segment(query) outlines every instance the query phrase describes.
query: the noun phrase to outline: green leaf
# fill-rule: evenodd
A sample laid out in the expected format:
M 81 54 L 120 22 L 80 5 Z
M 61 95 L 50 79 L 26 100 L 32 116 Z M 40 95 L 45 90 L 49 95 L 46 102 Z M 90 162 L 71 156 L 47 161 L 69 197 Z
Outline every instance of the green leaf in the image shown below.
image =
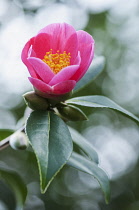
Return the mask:
M 98 56 L 100 57 L 95 57 L 93 61 L 92 65 L 88 70 L 84 76 L 76 85 L 74 90 L 73 95 L 77 95 L 77 92 L 81 91 L 83 89 L 93 81 L 102 71 L 104 67 L 105 63 L 105 58 L 102 56 Z
M 94 163 L 91 161 L 78 154 L 74 152 L 73 152 L 71 157 L 67 163 L 70 166 L 76 169 L 86 173 L 93 176 L 95 178 L 96 178 L 99 183 L 102 190 L 104 194 L 106 203 L 109 203 L 110 197 L 110 188 L 109 181 L 108 177 L 105 172 Z
M 36 111 L 32 112 L 27 122 L 26 131 L 27 134 L 34 151 L 38 162 L 40 177 L 40 181 L 41 189 L 42 193 L 44 193 L 53 179 L 66 163 L 70 157 L 72 152 L 72 141 L 70 133 L 67 126 L 58 116 L 51 112 L 43 111 Z
M 0 141 L 6 138 L 15 132 L 14 130 L 10 129 L 0 129 Z
M 90 159 L 96 163 L 100 162 L 99 161 L 98 159 L 98 155 L 97 153 L 91 144 L 78 132 L 74 129 L 70 127 L 69 126 L 69 130 L 70 130 L 73 141 L 81 150 L 85 152 L 85 153 Z
M 0 179 L 2 179 L 5 183 L 9 185 L 15 194 L 16 200 L 16 210 L 22 210 L 24 205 L 25 200 L 27 195 L 27 189 L 23 181 L 20 176 L 15 173 L 15 172 L 9 170 L 3 169 L 1 166 L 0 168 Z
M 9 146 L 0 151 L 0 169 L 11 171 L 17 174 L 22 177 L 23 181 L 27 184 L 32 183 L 39 183 L 38 168 L 37 161 L 36 163 L 36 158 L 33 151 L 32 150 L 31 146 L 26 150 L 22 151 L 16 150 L 14 150 Z M 4 202 L 7 207 L 8 210 L 15 210 L 16 202 L 14 198 L 14 195 L 8 186 L 8 185 L 3 184 L 5 182 L 2 182 L 2 184 L 0 182 L 0 199 Z M 39 195 L 40 193 L 38 188 L 36 188 L 35 195 Z M 29 186 L 29 194 L 30 196 L 33 192 L 30 191 L 30 184 Z M 28 204 L 28 198 L 26 203 L 25 201 L 25 204 Z M 22 187 L 22 185 L 19 186 Z
M 110 108 L 118 111 L 121 112 L 131 118 L 139 122 L 139 118 L 135 116 L 135 115 L 131 113 L 114 102 L 108 98 L 104 96 L 94 95 L 92 96 L 87 96 L 72 98 L 66 101 L 66 103 L 70 104 L 74 104 L 82 106 L 98 108 Z

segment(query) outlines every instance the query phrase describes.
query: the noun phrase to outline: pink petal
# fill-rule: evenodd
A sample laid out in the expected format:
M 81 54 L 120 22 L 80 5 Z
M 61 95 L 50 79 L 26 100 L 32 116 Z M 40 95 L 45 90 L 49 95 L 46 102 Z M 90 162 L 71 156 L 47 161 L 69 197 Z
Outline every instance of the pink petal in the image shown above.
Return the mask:
M 49 85 L 53 86 L 51 85 L 56 85 L 58 83 L 66 81 L 70 79 L 75 73 L 78 69 L 79 67 L 79 65 L 71 65 L 73 66 L 69 66 L 64 68 L 57 74 L 56 74 L 50 82 Z
M 81 45 L 80 43 L 80 47 L 81 51 L 80 50 L 81 56 L 81 62 L 80 67 L 73 77 L 70 79 L 72 79 L 78 82 L 81 79 L 88 69 L 92 61 L 94 54 L 94 43 L 92 43 L 88 45 L 84 44 Z
M 94 43 L 94 40 L 92 36 L 86 32 L 81 30 L 79 30 L 78 32 L 77 30 L 77 35 L 79 43 L 79 45 L 82 44 L 87 44 Z M 80 46 L 79 47 L 80 49 Z
M 76 58 L 75 57 L 74 65 L 80 65 L 81 61 L 80 51 L 78 51 L 78 54 Z
M 65 94 L 69 92 L 75 87 L 76 83 L 76 81 L 72 80 L 67 80 L 69 81 L 65 81 L 57 84 L 52 87 L 53 89 L 53 94 L 59 94 L 57 95 Z
M 94 41 L 91 35 L 84 31 L 77 31 L 78 42 L 79 46 L 78 50 L 80 51 L 81 61 L 80 67 L 73 77 L 71 78 L 74 80 L 79 81 L 81 79 L 88 69 L 90 65 L 94 55 Z
M 46 84 L 42 81 L 38 79 L 29 77 L 29 79 L 33 86 L 38 90 L 44 93 L 47 93 L 49 95 L 61 95 L 69 92 L 75 87 L 76 83 L 75 81 L 71 80 L 70 80 L 63 82 L 57 84 L 53 86 L 52 87 Z
M 90 58 L 88 64 L 88 69 L 94 57 L 94 44 L 92 44 L 92 48 Z
M 43 33 L 39 33 L 35 38 L 33 48 L 34 52 L 35 50 L 36 56 L 37 57 L 41 59 L 43 59 L 45 54 L 46 54 L 46 52 L 50 51 L 51 47 L 50 44 L 51 46 L 51 36 L 49 34 Z
M 38 58 L 35 58 L 32 57 L 28 58 L 28 60 L 33 67 L 36 72 L 39 76 L 45 83 L 49 83 L 54 76 L 54 73 L 53 73 L 48 65 Z
M 56 30 L 57 32 L 60 28 L 61 23 L 60 25 L 60 23 L 53 23 L 55 24 L 50 24 L 46 26 L 38 32 L 38 34 L 41 33 L 46 33 L 51 35 L 56 34 Z
M 44 92 L 50 94 L 52 93 L 52 87 L 46 84 L 42 81 L 38 79 L 30 77 L 29 78 L 30 81 L 34 87 L 42 92 Z
M 34 37 L 32 38 L 27 42 L 22 51 L 21 58 L 24 64 L 26 65 L 31 76 L 37 78 L 37 76 L 32 66 L 28 61 L 27 59 L 29 55 L 30 51 L 31 50 L 29 50 L 31 46 L 34 42 Z
M 74 65 L 74 62 L 78 52 L 78 45 L 77 34 L 75 33 L 73 34 L 72 34 L 65 44 L 64 49 L 63 51 L 67 51 L 65 52 L 70 53 L 71 57 L 70 63 L 72 64 L 70 65 Z
M 66 23 L 53 23 L 55 24 L 50 24 L 39 31 L 39 33 L 46 33 L 51 35 L 55 35 L 54 36 L 58 33 L 60 32 L 63 34 L 60 34 L 64 37 L 63 38 L 67 39 L 74 33 L 76 33 L 75 29 L 70 25 Z
M 35 52 L 32 48 L 32 46 L 31 46 L 28 52 L 28 57 L 36 57 L 36 53 Z
M 56 24 L 51 24 L 47 26 L 38 32 L 41 33 L 46 33 L 50 35 L 51 35 L 52 39 L 51 40 L 51 48 L 53 49 L 53 53 L 56 53 L 57 49 L 58 51 L 59 49 L 62 54 L 65 46 L 65 44 L 70 37 L 71 35 L 76 33 L 75 29 L 70 25 L 66 23 L 54 23 Z
M 47 26 L 38 33 L 46 33 L 51 36 L 51 48 L 53 51 L 53 53 L 56 53 L 57 50 L 60 50 L 61 42 L 60 43 L 61 28 L 61 24 L 57 23 L 53 24 L 51 24 Z

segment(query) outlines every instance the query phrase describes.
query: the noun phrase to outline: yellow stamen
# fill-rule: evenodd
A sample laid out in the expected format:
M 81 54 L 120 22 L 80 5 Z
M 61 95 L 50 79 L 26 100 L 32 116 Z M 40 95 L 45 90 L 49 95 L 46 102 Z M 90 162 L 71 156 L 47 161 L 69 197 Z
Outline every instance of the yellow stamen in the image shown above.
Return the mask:
M 52 71 L 56 74 L 61 71 L 61 69 L 70 65 L 70 57 L 71 59 L 70 53 L 66 53 L 66 51 L 64 51 L 64 52 L 60 54 L 58 49 L 57 51 L 54 55 L 52 52 L 52 50 L 51 48 L 49 52 L 46 52 L 46 53 L 43 59 L 42 60 L 50 67 Z

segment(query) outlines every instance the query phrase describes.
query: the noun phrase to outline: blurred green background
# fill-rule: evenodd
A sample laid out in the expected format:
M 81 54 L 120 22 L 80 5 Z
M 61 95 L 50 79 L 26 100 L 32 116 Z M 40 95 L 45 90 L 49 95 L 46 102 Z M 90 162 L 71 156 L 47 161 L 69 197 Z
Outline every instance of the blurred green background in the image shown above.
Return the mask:
M 66 22 L 73 25 L 76 30 L 83 29 L 90 33 L 95 39 L 95 56 L 104 55 L 106 59 L 105 69 L 97 79 L 84 90 L 80 95 L 104 95 L 110 98 L 120 105 L 139 116 L 139 99 L 138 95 L 139 89 L 139 13 L 139 0 L 134 0 L 130 1 L 126 0 L 66 0 L 0 0 L 0 84 L 0 129 L 15 129 L 19 128 L 22 122 L 25 109 L 25 105 L 23 101 L 22 94 L 32 89 L 31 85 L 27 79 L 28 75 L 27 69 L 22 63 L 20 57 L 21 51 L 25 43 L 43 27 L 50 23 L 59 22 Z M 39 190 L 38 173 L 34 155 L 30 152 L 25 151 L 15 151 L 9 148 L 0 152 L 0 164 L 12 169 L 22 174 L 24 180 L 28 187 L 29 193 L 24 210 L 42 210 L 47 209 L 56 210 L 139 210 L 139 128 L 137 124 L 123 115 L 111 110 L 95 109 L 93 111 L 87 108 L 86 112 L 89 116 L 89 121 L 69 124 L 75 128 L 90 141 L 98 153 L 100 160 L 100 165 L 106 172 L 110 178 L 111 184 L 111 201 L 109 205 L 105 204 L 103 195 L 97 182 L 88 175 L 77 171 L 67 166 L 63 169 L 52 183 L 45 194 L 41 195 Z M 15 203 L 14 196 L 7 186 L 1 181 L 0 188 L 0 210 L 15 209 Z M 24 115 L 28 117 L 28 109 Z

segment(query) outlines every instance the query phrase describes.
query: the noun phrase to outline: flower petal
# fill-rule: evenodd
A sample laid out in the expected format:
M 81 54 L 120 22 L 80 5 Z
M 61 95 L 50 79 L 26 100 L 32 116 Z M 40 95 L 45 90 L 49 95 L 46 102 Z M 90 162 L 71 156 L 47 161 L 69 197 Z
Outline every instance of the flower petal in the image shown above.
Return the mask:
M 33 50 L 34 50 L 36 54 L 36 58 L 37 57 L 41 59 L 43 59 L 45 54 L 46 54 L 46 52 L 50 51 L 51 47 L 50 44 L 51 46 L 51 36 L 49 34 L 43 33 L 39 33 L 35 38 L 33 46 Z
M 49 85 L 51 85 L 51 86 L 56 84 L 62 82 L 69 80 L 75 73 L 78 69 L 79 67 L 79 65 L 71 65 L 73 66 L 69 66 L 64 68 L 57 74 L 56 74 L 50 82 Z
M 52 85 L 53 93 L 54 94 L 60 95 L 65 94 L 69 92 L 75 87 L 76 83 L 76 81 L 72 80 L 67 80 L 69 81 L 65 81 L 57 84 L 53 86 Z
M 76 75 L 73 76 L 75 77 L 71 79 L 74 79 L 78 82 L 84 75 L 88 69 L 91 63 L 94 56 L 94 44 L 92 44 L 86 47 L 86 52 L 82 53 L 81 64 L 79 69 Z M 85 58 L 86 55 L 86 60 Z
M 36 57 L 36 54 L 32 48 L 32 45 L 31 45 L 28 52 L 28 57 Z
M 89 44 L 94 43 L 94 40 L 91 35 L 84 31 L 80 30 L 78 32 L 77 30 L 77 35 L 79 43 L 79 47 L 80 49 L 80 44 Z
M 65 81 L 57 84 L 53 86 L 52 87 L 40 80 L 35 78 L 29 77 L 29 79 L 33 86 L 38 90 L 44 93 L 47 93 L 49 95 L 62 95 L 69 92 L 75 87 L 76 83 L 76 81 L 72 80 Z
M 70 60 L 71 65 L 74 65 L 74 62 L 78 52 L 78 43 L 77 34 L 75 33 L 73 34 L 72 34 L 65 44 L 64 49 L 63 51 L 67 51 L 65 52 L 70 53 L 71 57 L 71 62 Z
M 34 37 L 30 39 L 26 44 L 23 49 L 21 54 L 21 58 L 24 64 L 26 65 L 31 76 L 37 78 L 37 76 L 32 66 L 28 61 L 27 59 L 30 53 L 30 48 L 34 42 Z
M 53 49 L 53 53 L 56 53 L 57 49 L 58 51 L 59 49 L 62 54 L 65 46 L 65 44 L 70 37 L 71 35 L 76 33 L 75 29 L 70 25 L 66 23 L 54 23 L 56 24 L 51 24 L 47 26 L 38 32 L 41 33 L 45 33 L 51 35 L 52 39 L 51 40 L 51 48 Z
M 38 79 L 30 77 L 29 78 L 30 81 L 34 87 L 42 92 L 44 92 L 50 94 L 52 93 L 52 87 L 48 85 L 42 81 Z
M 78 51 L 78 54 L 76 58 L 75 57 L 74 65 L 80 65 L 81 61 L 80 51 Z
M 78 50 L 80 51 L 81 58 L 81 62 L 80 67 L 73 77 L 71 79 L 78 81 L 81 79 L 88 69 L 90 65 L 94 55 L 94 40 L 91 35 L 84 31 L 80 31 L 82 30 L 78 31 L 77 32 L 78 41 L 79 46 Z
M 35 58 L 32 57 L 28 58 L 28 60 L 33 67 L 36 72 L 45 83 L 49 83 L 52 79 L 54 77 L 54 73 L 53 73 L 48 65 L 38 58 Z

